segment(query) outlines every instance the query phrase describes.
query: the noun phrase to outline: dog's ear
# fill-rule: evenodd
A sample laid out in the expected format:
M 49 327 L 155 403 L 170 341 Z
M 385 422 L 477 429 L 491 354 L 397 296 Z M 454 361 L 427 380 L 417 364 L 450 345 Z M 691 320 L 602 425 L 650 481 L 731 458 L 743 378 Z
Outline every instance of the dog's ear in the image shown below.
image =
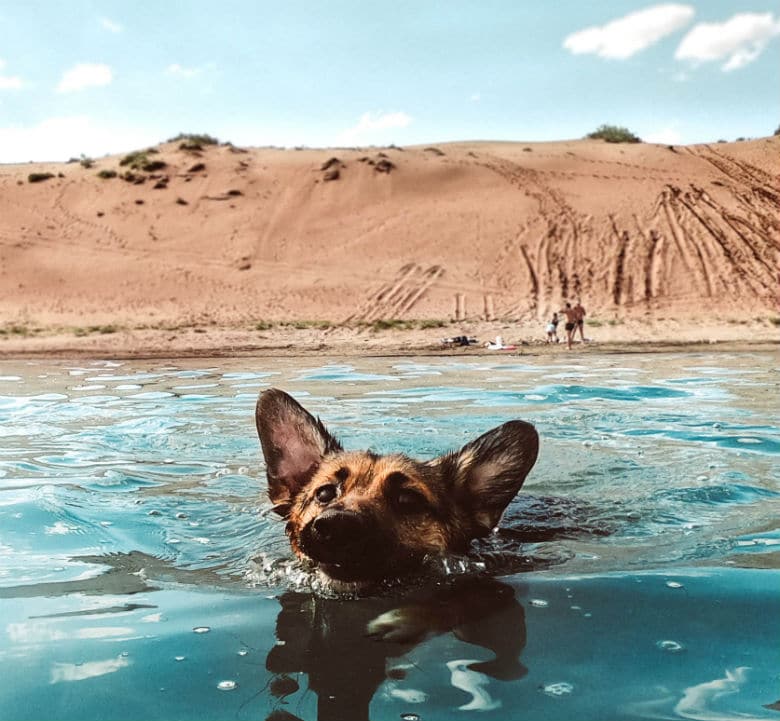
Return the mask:
M 256 425 L 267 467 L 268 492 L 276 512 L 283 516 L 287 516 L 296 495 L 310 480 L 326 454 L 342 450 L 340 444 L 326 429 L 320 420 L 314 417 L 289 395 L 278 389 L 272 388 L 261 393 L 256 406 Z
M 462 513 L 470 520 L 474 536 L 487 535 L 499 522 L 504 510 L 520 489 L 537 458 L 539 441 L 534 426 L 524 421 L 514 420 L 497 427 L 464 446 L 460 451 L 437 460 L 442 472 L 452 478 L 454 495 Z

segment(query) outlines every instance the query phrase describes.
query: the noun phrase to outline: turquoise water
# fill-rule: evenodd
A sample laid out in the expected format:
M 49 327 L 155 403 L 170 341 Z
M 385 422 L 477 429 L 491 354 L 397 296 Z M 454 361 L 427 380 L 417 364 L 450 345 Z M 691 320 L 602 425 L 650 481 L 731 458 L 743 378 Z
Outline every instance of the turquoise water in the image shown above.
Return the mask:
M 693 354 L 564 358 L 390 359 L 349 361 L 246 359 L 145 364 L 140 362 L 2 362 L 0 370 L 0 720 L 50 719 L 408 719 L 765 719 L 780 718 L 771 706 L 780 700 L 780 430 L 777 401 L 780 374 L 769 354 Z M 447 559 L 432 586 L 358 600 L 326 597 L 291 558 L 281 523 L 270 511 L 252 413 L 258 392 L 270 385 L 284 388 L 327 423 L 347 447 L 428 457 L 450 450 L 512 417 L 533 421 L 542 437 L 539 461 L 504 518 L 504 530 L 463 558 Z M 396 642 L 366 636 L 367 624 L 386 613 L 464 601 L 477 608 L 460 627 Z M 496 580 L 477 578 L 487 568 Z

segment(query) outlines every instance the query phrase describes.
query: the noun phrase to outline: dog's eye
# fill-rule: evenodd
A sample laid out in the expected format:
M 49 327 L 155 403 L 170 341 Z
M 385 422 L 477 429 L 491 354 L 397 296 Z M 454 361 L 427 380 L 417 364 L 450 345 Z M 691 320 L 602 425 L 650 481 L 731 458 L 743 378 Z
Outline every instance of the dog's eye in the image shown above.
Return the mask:
M 427 508 L 427 503 L 424 497 L 417 492 L 406 489 L 401 489 L 395 499 L 396 505 L 401 511 L 410 513 L 423 511 Z
M 318 488 L 315 492 L 315 496 L 318 502 L 322 504 L 328 503 L 336 497 L 337 493 L 337 489 L 335 485 L 331 484 L 327 484 Z

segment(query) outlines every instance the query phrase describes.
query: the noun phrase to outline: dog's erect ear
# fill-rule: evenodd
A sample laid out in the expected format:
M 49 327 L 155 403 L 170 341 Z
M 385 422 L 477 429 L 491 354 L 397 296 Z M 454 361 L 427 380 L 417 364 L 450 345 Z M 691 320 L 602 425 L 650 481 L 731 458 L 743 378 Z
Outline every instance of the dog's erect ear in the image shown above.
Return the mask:
M 287 516 L 295 496 L 309 482 L 326 454 L 342 450 L 340 444 L 326 429 L 320 420 L 314 417 L 289 395 L 278 389 L 272 388 L 261 393 L 256 406 L 256 425 L 267 467 L 268 493 L 277 513 Z
M 506 423 L 486 433 L 463 447 L 460 451 L 439 460 L 443 472 L 454 477 L 453 491 L 462 512 L 472 520 L 474 534 L 478 536 L 485 535 L 498 525 L 503 511 L 520 489 L 537 458 L 539 441 L 534 425 L 516 419 Z

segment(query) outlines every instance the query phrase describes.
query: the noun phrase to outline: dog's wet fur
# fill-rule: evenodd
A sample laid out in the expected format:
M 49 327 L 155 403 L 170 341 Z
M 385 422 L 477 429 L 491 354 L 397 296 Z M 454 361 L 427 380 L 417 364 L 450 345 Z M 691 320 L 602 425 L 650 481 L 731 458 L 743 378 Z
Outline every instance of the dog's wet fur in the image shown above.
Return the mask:
M 271 388 L 260 395 L 256 408 L 256 425 L 267 467 L 268 493 L 275 511 L 287 521 L 286 529 L 293 551 L 305 562 L 321 572 L 336 585 L 343 583 L 363 586 L 416 573 L 430 559 L 454 553 L 465 553 L 473 539 L 485 537 L 498 525 L 504 510 L 520 489 L 537 458 L 539 440 L 533 425 L 516 419 L 491 430 L 454 452 L 423 462 L 401 454 L 379 455 L 370 451 L 346 451 L 322 423 L 285 392 Z

